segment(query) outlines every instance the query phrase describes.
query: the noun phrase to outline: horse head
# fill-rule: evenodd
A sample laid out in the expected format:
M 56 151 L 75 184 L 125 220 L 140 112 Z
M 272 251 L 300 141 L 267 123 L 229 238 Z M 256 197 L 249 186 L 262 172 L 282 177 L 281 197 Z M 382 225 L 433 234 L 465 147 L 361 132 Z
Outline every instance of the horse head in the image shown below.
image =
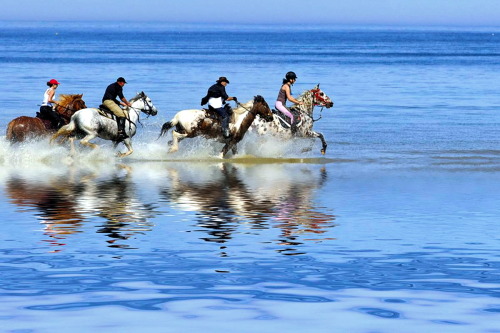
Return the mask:
M 82 98 L 84 94 L 61 94 L 59 103 L 56 104 L 55 111 L 63 116 L 69 120 L 74 113 L 79 110 L 87 108 L 86 104 Z
M 138 109 L 148 115 L 154 116 L 157 115 L 158 111 L 156 107 L 154 105 L 149 97 L 142 91 L 141 92 L 137 94 L 134 98 L 131 99 L 131 104 L 137 103 L 137 104 L 141 103 L 143 105 L 139 106 L 139 105 L 133 107 Z
M 332 107 L 334 103 L 332 101 L 319 87 L 321 85 L 318 83 L 316 87 L 310 90 L 311 94 L 312 94 L 313 100 L 314 105 L 323 106 L 327 108 L 328 108 Z
M 262 96 L 258 95 L 254 97 L 254 102 L 252 110 L 267 122 L 268 122 L 273 120 L 273 114 L 268 104 Z

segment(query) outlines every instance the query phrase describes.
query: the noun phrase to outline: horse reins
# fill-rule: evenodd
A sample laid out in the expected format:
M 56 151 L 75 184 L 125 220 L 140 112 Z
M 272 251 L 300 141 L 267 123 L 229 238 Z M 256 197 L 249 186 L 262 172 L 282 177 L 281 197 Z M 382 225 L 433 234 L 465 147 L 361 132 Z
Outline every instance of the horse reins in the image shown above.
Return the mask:
M 253 108 L 251 109 L 246 108 L 244 105 L 238 102 L 235 103 L 240 107 L 241 107 L 251 114 L 255 117 L 257 116 L 257 113 L 253 112 L 252 113 Z
M 146 110 L 145 109 L 140 109 L 130 106 L 128 107 L 132 109 L 137 113 L 138 117 L 137 121 L 143 128 L 144 126 L 140 120 L 139 113 L 138 111 Z M 145 106 L 149 107 L 149 111 L 152 111 L 152 107 L 147 101 L 145 97 L 141 97 Z M 132 121 L 130 119 L 127 114 L 126 120 L 127 119 L 129 122 L 129 130 L 131 130 L 131 125 L 134 124 L 134 125 L 137 129 L 137 125 Z M 149 118 L 150 114 L 148 112 L 147 114 L 147 118 Z

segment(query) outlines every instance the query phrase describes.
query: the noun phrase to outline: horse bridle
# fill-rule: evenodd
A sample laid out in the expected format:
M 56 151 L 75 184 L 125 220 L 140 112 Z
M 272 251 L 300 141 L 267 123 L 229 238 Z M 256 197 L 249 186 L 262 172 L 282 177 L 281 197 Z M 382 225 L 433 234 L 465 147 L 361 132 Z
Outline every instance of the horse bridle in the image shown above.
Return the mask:
M 130 106 L 132 109 L 141 111 L 147 114 L 149 118 L 149 116 L 152 114 L 150 113 L 153 109 L 153 107 L 147 100 L 147 96 L 143 95 L 141 98 L 144 104 L 144 108 L 140 109 Z
M 322 93 L 324 96 L 324 92 L 323 92 L 318 88 L 314 88 L 316 89 L 311 89 L 310 91 L 313 95 L 314 98 L 316 102 L 312 102 L 314 103 L 314 106 L 324 106 L 324 103 L 326 103 L 326 99 L 321 96 Z M 323 104 L 318 103 L 318 101 L 322 103 Z
M 321 119 L 322 117 L 322 113 L 324 106 L 325 108 L 326 99 L 321 96 L 321 92 L 324 96 L 324 94 L 319 88 L 315 88 L 308 91 L 312 94 L 313 99 L 312 101 L 312 105 L 313 109 L 316 106 L 321 106 L 319 118 L 315 119 L 312 116 L 312 111 L 310 115 L 306 113 L 305 114 L 310 117 L 313 122 L 315 122 Z
M 59 107 L 64 109 L 64 112 L 61 112 L 60 114 L 69 118 L 68 116 L 68 112 L 75 111 L 75 112 L 79 110 L 73 109 L 75 108 L 70 108 L 66 106 L 62 106 L 61 104 L 55 103 L 53 103 Z M 72 105 L 73 105 L 75 101 L 73 101 Z

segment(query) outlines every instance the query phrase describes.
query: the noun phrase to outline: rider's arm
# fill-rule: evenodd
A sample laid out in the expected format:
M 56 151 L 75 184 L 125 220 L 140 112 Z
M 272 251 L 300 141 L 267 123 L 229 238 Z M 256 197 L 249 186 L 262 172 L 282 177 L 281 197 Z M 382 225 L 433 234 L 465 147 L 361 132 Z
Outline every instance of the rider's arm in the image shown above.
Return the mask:
M 288 101 L 289 100 L 293 103 L 298 104 L 302 104 L 302 102 L 301 102 L 296 99 L 290 94 L 290 90 L 289 86 L 285 84 L 283 88 L 285 90 Z
M 55 95 L 55 90 L 51 90 L 51 88 L 48 93 L 48 102 L 51 103 L 57 103 L 57 101 L 53 99 Z
M 131 104 L 127 101 L 128 100 L 124 97 L 121 98 L 122 102 L 122 103 L 119 104 L 126 106 L 131 106 Z

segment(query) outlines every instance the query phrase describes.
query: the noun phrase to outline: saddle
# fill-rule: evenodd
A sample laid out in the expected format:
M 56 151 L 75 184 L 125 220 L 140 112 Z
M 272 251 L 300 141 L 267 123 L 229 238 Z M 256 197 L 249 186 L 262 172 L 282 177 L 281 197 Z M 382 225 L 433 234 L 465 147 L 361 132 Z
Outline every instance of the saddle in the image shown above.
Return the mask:
M 204 109 L 206 116 L 206 118 L 208 118 L 221 121 L 222 119 L 222 118 L 219 113 L 216 112 L 215 109 L 210 106 L 207 108 L 202 108 L 203 111 Z M 232 108 L 228 105 L 226 104 L 224 107 L 229 116 L 230 118 L 233 112 Z
M 111 110 L 103 104 L 100 104 L 98 108 L 98 113 L 102 116 L 115 120 L 117 119 L 117 118 Z
M 272 109 L 272 113 L 276 115 L 280 122 L 281 126 L 287 129 L 291 128 L 292 126 L 290 122 L 290 118 L 284 114 L 280 111 L 275 109 Z M 292 109 L 288 109 L 294 116 L 294 121 L 293 125 L 297 127 L 302 123 L 302 119 L 299 112 Z
M 205 111 L 206 117 L 207 118 L 215 120 L 221 120 L 221 116 L 212 108 L 202 108 L 203 111 Z
M 36 112 L 36 118 L 39 118 L 42 122 L 46 130 L 50 131 L 51 130 L 56 130 L 58 129 L 57 126 L 55 126 L 53 125 L 51 120 L 44 117 L 43 116 L 40 112 Z

